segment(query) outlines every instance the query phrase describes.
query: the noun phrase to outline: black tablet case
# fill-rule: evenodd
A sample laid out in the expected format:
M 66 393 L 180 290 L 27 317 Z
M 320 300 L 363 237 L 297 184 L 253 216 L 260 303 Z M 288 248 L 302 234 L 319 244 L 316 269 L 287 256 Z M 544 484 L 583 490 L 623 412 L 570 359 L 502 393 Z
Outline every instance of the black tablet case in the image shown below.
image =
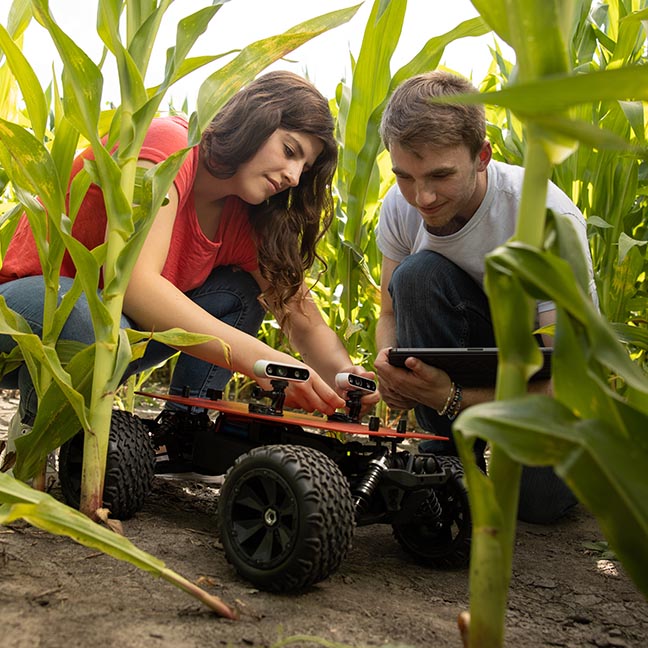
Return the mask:
M 388 357 L 390 364 L 401 367 L 405 366 L 404 362 L 407 357 L 416 357 L 428 364 L 443 369 L 456 382 L 464 386 L 489 386 L 494 385 L 496 381 L 498 358 L 498 348 L 391 348 Z M 551 378 L 551 357 L 552 349 L 548 347 L 541 347 L 544 359 L 544 366 L 531 378 L 534 380 Z

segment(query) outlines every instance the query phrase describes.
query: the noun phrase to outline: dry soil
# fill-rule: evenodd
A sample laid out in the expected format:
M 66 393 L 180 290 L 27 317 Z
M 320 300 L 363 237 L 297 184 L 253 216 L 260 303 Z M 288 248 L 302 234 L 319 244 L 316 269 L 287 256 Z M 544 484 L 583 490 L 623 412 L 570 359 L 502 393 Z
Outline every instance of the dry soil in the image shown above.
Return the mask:
M 4 648 L 124 648 L 231 647 L 398 646 L 423 648 L 461 646 L 456 624 L 457 615 L 468 606 L 468 571 L 431 571 L 412 562 L 393 540 L 390 528 L 375 525 L 358 529 L 349 556 L 334 575 L 301 595 L 276 595 L 258 591 L 240 579 L 226 561 L 218 537 L 215 517 L 219 488 L 199 482 L 157 479 L 143 510 L 124 524 L 124 534 L 141 548 L 164 560 L 166 564 L 240 610 L 240 621 L 222 620 L 188 595 L 134 567 L 20 522 L 0 529 L 0 645 Z M 594 547 L 603 537 L 594 518 L 580 506 L 559 523 L 550 527 L 519 523 L 507 623 L 507 647 L 648 647 L 648 605 L 618 563 Z M 15 394 L 0 395 L 0 427 L 6 424 L 16 406 Z

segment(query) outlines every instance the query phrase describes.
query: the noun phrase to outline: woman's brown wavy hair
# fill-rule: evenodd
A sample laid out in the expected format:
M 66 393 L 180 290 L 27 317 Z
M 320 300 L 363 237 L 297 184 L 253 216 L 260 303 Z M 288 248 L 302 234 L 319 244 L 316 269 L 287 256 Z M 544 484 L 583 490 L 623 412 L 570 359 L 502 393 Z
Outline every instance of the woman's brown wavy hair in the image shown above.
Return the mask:
M 285 317 L 288 302 L 299 290 L 306 272 L 318 258 L 324 265 L 315 248 L 334 218 L 331 185 L 337 162 L 337 146 L 334 134 L 334 123 L 327 101 L 311 83 L 296 74 L 284 71 L 266 73 L 234 95 L 212 121 L 203 134 L 201 142 L 202 159 L 211 174 L 221 179 L 233 176 L 241 164 L 251 159 L 265 142 L 278 128 L 314 135 L 323 143 L 323 149 L 312 167 L 301 175 L 298 186 L 275 195 L 260 205 L 250 205 L 249 211 L 257 242 L 260 272 L 271 285 L 263 296 L 273 307 L 280 321 Z

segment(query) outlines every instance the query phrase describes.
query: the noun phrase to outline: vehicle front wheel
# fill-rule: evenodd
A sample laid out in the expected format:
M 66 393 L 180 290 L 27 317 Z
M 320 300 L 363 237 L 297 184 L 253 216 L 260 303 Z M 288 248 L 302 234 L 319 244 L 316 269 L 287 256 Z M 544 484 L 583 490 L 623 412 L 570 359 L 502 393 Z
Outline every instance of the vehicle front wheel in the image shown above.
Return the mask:
M 220 495 L 218 513 L 220 535 L 227 559 L 245 579 L 261 589 L 278 592 L 300 591 L 328 577 L 338 568 L 350 548 L 355 524 L 354 508 L 348 484 L 336 464 L 320 451 L 305 447 L 289 445 L 270 445 L 256 448 L 238 458 L 226 476 Z

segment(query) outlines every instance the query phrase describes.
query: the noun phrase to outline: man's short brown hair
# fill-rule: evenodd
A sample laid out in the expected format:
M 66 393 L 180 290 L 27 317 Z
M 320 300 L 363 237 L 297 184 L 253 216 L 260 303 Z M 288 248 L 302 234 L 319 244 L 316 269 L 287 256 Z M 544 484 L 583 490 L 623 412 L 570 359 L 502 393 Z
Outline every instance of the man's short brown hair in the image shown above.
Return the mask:
M 435 97 L 477 92 L 476 88 L 467 80 L 454 74 L 439 70 L 411 77 L 399 85 L 394 92 L 387 105 L 383 114 L 380 129 L 380 133 L 387 150 L 394 142 L 406 149 L 416 150 L 422 145 L 430 145 L 434 147 L 466 146 L 474 157 L 478 154 L 484 144 L 486 129 L 485 112 L 482 105 L 443 104 L 430 101 Z

